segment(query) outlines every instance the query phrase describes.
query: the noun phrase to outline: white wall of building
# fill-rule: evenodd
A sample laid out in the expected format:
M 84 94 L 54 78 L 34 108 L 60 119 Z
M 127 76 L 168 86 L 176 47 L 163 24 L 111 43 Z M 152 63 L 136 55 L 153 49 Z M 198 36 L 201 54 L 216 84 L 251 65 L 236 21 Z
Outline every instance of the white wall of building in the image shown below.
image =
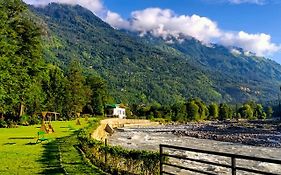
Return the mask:
M 125 118 L 126 118 L 126 113 L 124 108 L 121 108 L 117 107 L 113 109 L 113 116 L 117 116 L 122 119 Z

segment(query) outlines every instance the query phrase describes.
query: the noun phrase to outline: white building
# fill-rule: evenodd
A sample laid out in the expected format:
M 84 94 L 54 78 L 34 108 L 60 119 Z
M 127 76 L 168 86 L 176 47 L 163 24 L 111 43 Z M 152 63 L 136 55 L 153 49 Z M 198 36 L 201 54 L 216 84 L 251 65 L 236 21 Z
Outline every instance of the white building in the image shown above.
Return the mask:
M 120 105 L 118 104 L 112 104 L 110 105 L 106 105 L 106 116 L 109 117 L 117 117 L 121 119 L 127 118 L 126 117 L 126 113 L 125 108 L 120 107 Z

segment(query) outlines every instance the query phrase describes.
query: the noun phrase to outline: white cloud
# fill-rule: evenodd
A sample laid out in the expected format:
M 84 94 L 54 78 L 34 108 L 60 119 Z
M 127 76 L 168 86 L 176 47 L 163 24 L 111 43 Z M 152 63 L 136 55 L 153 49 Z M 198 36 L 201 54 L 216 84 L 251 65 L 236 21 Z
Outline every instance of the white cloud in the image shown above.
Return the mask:
M 271 36 L 267 34 L 262 33 L 252 34 L 247 33 L 243 31 L 237 32 L 228 32 L 223 30 L 218 27 L 217 23 L 213 21 L 208 18 L 195 15 L 190 16 L 184 15 L 177 15 L 172 11 L 168 9 L 153 8 L 149 8 L 139 11 L 135 11 L 131 13 L 131 19 L 126 21 L 116 14 L 108 16 L 115 16 L 115 21 L 114 18 L 109 18 L 110 20 L 106 20 L 108 23 L 117 28 L 129 29 L 129 30 L 138 32 L 142 35 L 149 33 L 157 37 L 161 37 L 168 40 L 171 35 L 181 41 L 183 37 L 189 37 L 191 36 L 197 39 L 206 44 L 212 42 L 216 42 L 225 46 L 234 46 L 243 48 L 247 51 L 255 53 L 259 56 L 267 56 L 281 49 L 280 45 L 275 44 L 271 42 Z
M 256 53 L 258 56 L 269 55 L 280 50 L 280 45 L 275 44 L 271 42 L 271 36 L 263 33 L 257 34 L 250 34 L 243 31 L 241 31 L 237 33 L 232 33 L 228 32 L 224 33 L 220 40 L 221 43 L 226 46 L 237 46 L 249 51 Z
M 107 12 L 106 16 L 104 20 L 112 26 L 116 28 L 123 29 L 129 29 L 130 27 L 130 25 L 128 21 L 123 19 L 119 14 L 114 12 L 108 11 Z
M 259 5 L 274 4 L 280 4 L 281 2 L 280 0 L 218 0 L 216 1 L 223 2 L 229 2 L 229 3 L 238 5 L 241 4 L 254 4 Z M 208 1 L 213 1 L 211 0 L 205 0 Z
M 235 55 L 241 55 L 242 53 L 238 50 L 234 48 L 232 50 L 231 48 L 231 53 Z
M 265 0 L 226 0 L 229 2 L 235 4 L 249 3 L 253 4 L 257 4 L 261 5 L 265 3 Z
M 102 0 L 22 0 L 28 4 L 30 4 L 36 6 L 44 6 L 49 4 L 50 3 L 59 3 L 64 4 L 77 5 L 77 4 L 92 11 L 94 13 L 99 15 L 100 14 L 104 13 L 104 11 L 106 11 L 103 4 Z
M 152 8 L 148 8 L 141 11 L 136 11 L 132 12 L 130 22 L 130 30 L 139 32 L 144 34 L 149 32 L 155 36 L 166 38 L 169 36 L 172 36 L 176 38 L 180 38 L 182 36 L 191 36 L 196 38 L 201 41 L 206 43 L 210 42 L 212 38 L 217 37 L 221 34 L 218 28 L 216 23 L 212 21 L 205 17 L 201 17 L 197 15 L 188 16 L 184 15 L 178 16 L 174 14 L 174 12 L 168 9 Z
M 155 36 L 165 38 L 169 43 L 171 35 L 176 38 L 181 42 L 185 37 L 193 37 L 199 40 L 205 44 L 214 43 L 222 44 L 226 46 L 234 46 L 244 48 L 248 53 L 253 52 L 260 56 L 267 56 L 273 53 L 281 50 L 281 46 L 271 42 L 271 36 L 263 33 L 251 34 L 243 31 L 237 32 L 231 32 L 225 31 L 219 28 L 216 22 L 206 17 L 202 17 L 194 14 L 190 16 L 186 15 L 177 15 L 171 9 L 149 8 L 142 10 L 132 12 L 129 20 L 123 19 L 120 15 L 105 8 L 102 0 L 24 0 L 26 3 L 34 5 L 46 5 L 52 2 L 59 3 L 70 4 L 74 5 L 77 4 L 90 10 L 112 26 L 116 28 L 129 30 L 138 32 L 142 35 L 149 33 Z M 273 0 L 224 0 L 235 4 L 244 3 L 254 3 L 259 4 Z

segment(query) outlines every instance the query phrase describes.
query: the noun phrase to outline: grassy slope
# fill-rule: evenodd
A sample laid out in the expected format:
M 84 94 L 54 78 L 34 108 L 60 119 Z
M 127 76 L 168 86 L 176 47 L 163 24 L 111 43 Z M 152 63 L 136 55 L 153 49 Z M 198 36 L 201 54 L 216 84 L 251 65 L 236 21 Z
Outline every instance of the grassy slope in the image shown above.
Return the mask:
M 39 129 L 40 125 L 24 127 L 4 129 L 0 129 L 0 174 L 65 174 L 65 172 L 72 174 L 103 174 L 94 167 L 89 165 L 74 146 L 77 142 L 76 137 L 73 130 L 68 127 L 71 126 L 76 129 L 80 128 L 86 125 L 82 118 L 82 125 L 80 126 L 75 125 L 75 121 L 63 122 L 54 122 L 52 123 L 56 133 L 46 135 L 46 137 L 51 139 L 51 141 L 39 144 L 35 144 L 36 140 L 36 134 Z

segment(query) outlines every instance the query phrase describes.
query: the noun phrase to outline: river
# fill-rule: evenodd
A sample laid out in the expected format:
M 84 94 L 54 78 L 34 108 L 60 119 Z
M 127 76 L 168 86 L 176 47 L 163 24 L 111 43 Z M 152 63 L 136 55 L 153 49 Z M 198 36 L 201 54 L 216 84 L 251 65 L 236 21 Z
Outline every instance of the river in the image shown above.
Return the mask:
M 270 158 L 277 159 L 281 159 L 281 148 L 261 147 L 238 144 L 239 143 L 224 142 L 212 140 L 204 139 L 200 139 L 191 137 L 183 136 L 177 136 L 170 132 L 172 130 L 181 130 L 189 126 L 175 126 L 171 127 L 163 126 L 159 126 L 157 127 L 144 127 L 128 128 L 124 128 L 117 130 L 112 136 L 108 138 L 108 143 L 112 145 L 118 145 L 130 149 L 137 149 L 159 151 L 159 144 L 164 144 L 188 147 L 221 152 L 228 153 L 233 153 L 257 157 Z M 266 163 L 237 160 L 237 165 L 245 167 L 252 167 L 250 168 L 281 174 L 281 165 L 271 164 Z M 192 167 L 198 169 L 210 171 L 219 174 L 229 174 L 230 170 L 214 166 L 208 165 L 204 166 L 204 165 L 191 162 L 183 160 L 177 160 L 171 159 L 170 161 L 176 164 L 184 165 L 188 167 Z M 174 150 L 165 150 L 168 152 L 174 154 L 178 154 L 193 158 L 215 162 L 224 163 L 229 163 L 231 160 L 217 156 L 212 156 L 204 154 L 197 153 L 184 151 L 185 152 L 181 152 Z M 183 170 L 168 168 L 169 171 L 178 174 L 193 174 Z M 237 174 L 243 174 L 247 175 L 251 173 L 239 172 Z

